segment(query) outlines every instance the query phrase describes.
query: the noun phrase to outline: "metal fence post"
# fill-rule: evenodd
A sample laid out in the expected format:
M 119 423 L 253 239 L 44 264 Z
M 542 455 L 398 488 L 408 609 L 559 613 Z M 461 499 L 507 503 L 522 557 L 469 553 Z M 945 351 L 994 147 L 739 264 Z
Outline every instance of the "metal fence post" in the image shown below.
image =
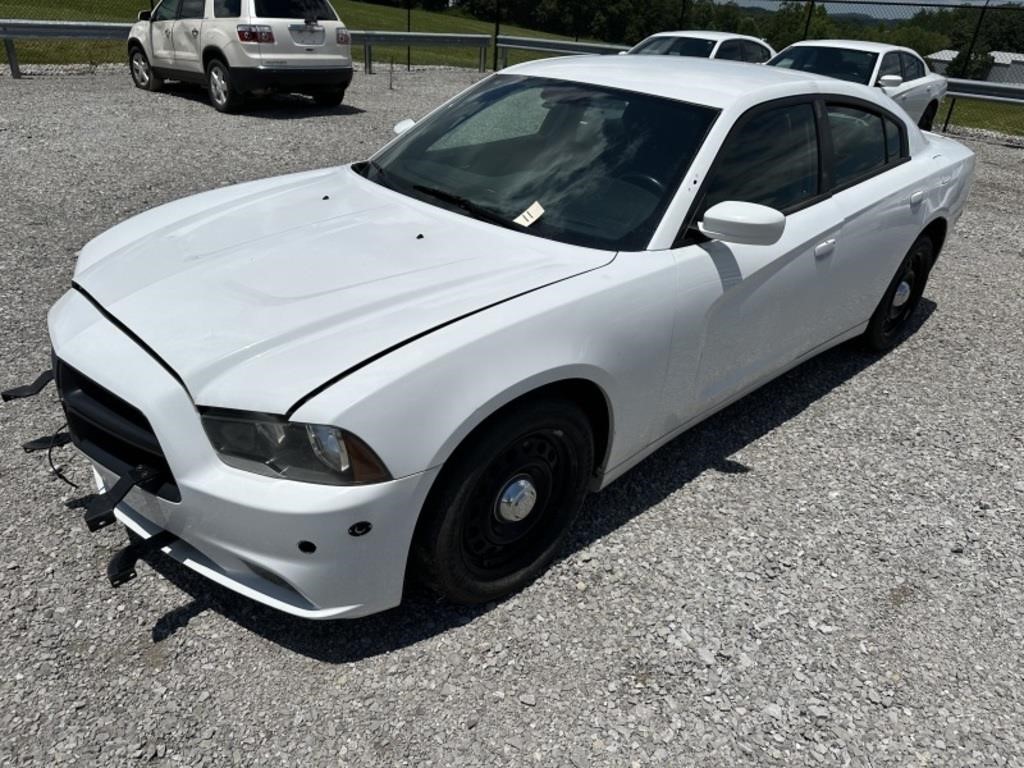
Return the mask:
M 980 10 L 978 19 L 962 68 L 959 76 L 963 78 L 969 78 L 968 74 L 972 56 L 974 51 L 979 34 L 984 16 L 989 4 L 989 0 L 985 0 L 985 3 Z
M 500 0 L 495 0 L 495 15 L 494 38 L 494 44 L 495 46 L 493 62 L 493 67 L 494 71 L 498 71 L 498 38 L 500 34 L 501 5 Z
M 949 105 L 942 129 L 943 134 L 947 132 L 948 127 L 954 108 L 956 104 L 956 97 L 951 97 L 950 105 Z
M 479 65 L 478 72 L 484 72 L 486 65 L 487 44 L 481 44 L 479 51 Z
M 372 61 L 372 45 L 368 44 L 364 44 L 364 68 L 365 74 L 373 74 Z
M 4 48 L 7 56 L 12 78 L 17 79 L 21 78 L 21 73 L 17 57 L 14 41 L 6 38 L 3 40 L 4 44 Z
M 808 11 L 805 23 L 805 27 L 803 35 L 803 39 L 808 39 L 809 34 L 809 30 L 814 11 L 815 5 L 815 0 L 811 0 L 808 4 Z

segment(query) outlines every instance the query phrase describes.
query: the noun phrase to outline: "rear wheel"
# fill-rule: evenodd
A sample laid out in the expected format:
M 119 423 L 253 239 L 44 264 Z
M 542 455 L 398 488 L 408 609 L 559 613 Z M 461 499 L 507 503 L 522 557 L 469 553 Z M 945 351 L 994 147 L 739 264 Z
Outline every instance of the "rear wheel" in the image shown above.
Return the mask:
M 345 89 L 319 92 L 312 94 L 314 101 L 318 106 L 325 107 L 336 107 L 342 103 L 345 95 Z
M 139 88 L 151 91 L 157 91 L 162 87 L 163 81 L 153 71 L 147 56 L 141 47 L 134 45 L 129 51 L 129 67 L 134 84 Z
M 220 112 L 232 112 L 241 104 L 242 96 L 235 88 L 229 67 L 219 59 L 212 59 L 207 66 L 207 89 L 211 103 Z
M 507 411 L 456 452 L 424 512 L 424 523 L 417 535 L 414 553 L 420 573 L 437 592 L 457 603 L 478 603 L 500 598 L 528 585 L 549 565 L 582 505 L 594 464 L 594 441 L 589 421 L 576 404 L 562 400 L 530 401 Z
M 934 119 L 937 113 L 938 108 L 938 104 L 933 101 L 927 107 L 919 121 L 919 128 L 926 131 L 931 131 L 933 126 Z
M 876 351 L 885 351 L 892 348 L 901 337 L 923 294 L 934 258 L 934 244 L 928 235 L 921 235 L 913 244 L 901 264 L 874 313 L 864 334 L 864 340 L 868 347 Z

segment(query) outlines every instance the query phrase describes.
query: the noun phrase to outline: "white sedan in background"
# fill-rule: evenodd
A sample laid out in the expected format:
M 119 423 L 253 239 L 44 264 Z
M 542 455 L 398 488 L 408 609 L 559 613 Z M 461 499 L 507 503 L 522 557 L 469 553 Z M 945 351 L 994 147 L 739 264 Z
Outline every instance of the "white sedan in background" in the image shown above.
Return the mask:
M 875 350 L 887 350 L 906 334 L 929 274 L 966 202 L 974 167 L 973 153 L 950 138 L 924 134 L 877 89 L 812 74 L 730 63 L 629 56 L 546 59 L 511 67 L 482 81 L 428 115 L 366 161 L 221 188 L 152 209 L 108 231 L 82 248 L 70 289 L 48 314 L 56 376 L 72 439 L 93 463 L 102 494 L 83 501 L 91 528 L 119 519 L 135 537 L 231 589 L 292 614 L 313 618 L 358 617 L 399 604 L 406 578 L 426 582 L 451 601 L 492 601 L 526 585 L 552 563 L 589 490 L 600 490 L 686 429 L 823 350 L 858 336 Z M 110 581 L 126 578 L 124 562 L 113 560 Z
M 775 51 L 764 41 L 755 37 L 726 32 L 694 30 L 661 32 L 648 37 L 627 51 L 621 53 L 633 55 L 656 55 L 679 56 L 738 61 L 761 64 L 766 62 L 775 55 Z
M 885 44 L 852 40 L 809 40 L 795 43 L 776 55 L 768 65 L 819 74 L 868 85 L 877 86 L 903 108 L 923 130 L 930 131 L 940 104 L 946 93 L 948 85 L 946 78 L 929 70 L 923 58 L 911 49 Z

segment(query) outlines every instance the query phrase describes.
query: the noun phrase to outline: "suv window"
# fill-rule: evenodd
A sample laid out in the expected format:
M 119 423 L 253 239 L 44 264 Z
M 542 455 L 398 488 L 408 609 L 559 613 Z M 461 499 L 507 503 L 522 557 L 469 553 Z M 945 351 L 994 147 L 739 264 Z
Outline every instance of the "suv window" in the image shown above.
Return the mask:
M 274 18 L 305 19 L 315 15 L 316 20 L 336 20 L 337 17 L 327 0 L 255 0 L 255 16 L 263 18 Z
M 750 41 L 742 41 L 741 43 L 743 48 L 745 61 L 753 63 L 762 63 L 768 60 L 771 56 L 769 50 L 765 47 L 757 43 Z
M 240 17 L 241 9 L 241 0 L 214 0 L 214 15 L 218 18 L 236 18 Z
M 743 53 L 741 45 L 742 41 L 736 40 L 728 40 L 723 42 L 715 56 L 716 59 L 743 61 Z
M 179 14 L 179 18 L 186 19 L 202 19 L 205 15 L 205 0 L 181 0 L 181 6 Z
M 924 77 L 926 73 L 924 65 L 919 58 L 911 54 L 905 52 L 901 52 L 900 57 L 903 63 L 904 79 L 908 81 L 918 79 Z
M 895 52 L 890 52 L 883 57 L 878 74 L 878 78 L 888 75 L 895 75 L 900 77 L 904 77 L 901 67 L 899 54 Z
M 151 16 L 151 21 L 155 22 L 172 20 L 176 17 L 180 0 L 164 0 L 154 11 Z
M 716 203 L 728 200 L 763 204 L 785 212 L 795 208 L 818 194 L 818 145 L 814 111 L 810 103 L 799 103 L 755 113 L 728 137 L 716 161 L 701 208 L 702 212 Z
M 845 105 L 829 104 L 827 108 L 828 120 L 832 135 L 834 150 L 834 182 L 836 186 L 842 186 L 872 174 L 883 168 L 889 160 L 886 133 L 881 115 L 858 107 Z

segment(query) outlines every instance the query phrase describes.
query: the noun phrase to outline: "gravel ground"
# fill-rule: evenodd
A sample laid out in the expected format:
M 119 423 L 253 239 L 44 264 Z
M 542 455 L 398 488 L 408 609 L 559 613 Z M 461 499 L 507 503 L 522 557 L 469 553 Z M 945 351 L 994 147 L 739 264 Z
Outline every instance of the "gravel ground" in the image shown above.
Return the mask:
M 290 619 L 225 592 L 160 559 L 129 587 L 111 591 L 102 574 L 122 535 L 113 531 L 92 535 L 61 504 L 67 489 L 48 473 L 44 456 L 22 454 L 18 443 L 56 429 L 61 421 L 52 395 L 0 407 L 0 596 L 0 765 L 429 765 L 1024 766 L 1024 586 L 1022 421 L 1024 238 L 1020 220 L 1024 151 L 977 142 L 978 173 L 972 200 L 935 271 L 913 336 L 880 360 L 845 346 L 808 363 L 682 437 L 589 502 L 563 559 L 533 587 L 505 602 L 477 610 L 456 609 L 417 593 L 390 613 L 347 623 L 319 624 Z M 241 116 L 219 116 L 188 88 L 157 96 L 132 89 L 126 73 L 0 80 L 0 344 L 4 386 L 26 380 L 47 365 L 45 310 L 68 286 L 75 249 L 114 223 L 155 204 L 218 185 L 365 157 L 401 117 L 416 116 L 478 78 L 474 72 L 434 71 L 395 75 L 358 76 L 345 107 L 317 112 L 293 99 L 277 99 Z M 86 480 L 86 465 L 66 449 L 59 455 L 73 479 Z

